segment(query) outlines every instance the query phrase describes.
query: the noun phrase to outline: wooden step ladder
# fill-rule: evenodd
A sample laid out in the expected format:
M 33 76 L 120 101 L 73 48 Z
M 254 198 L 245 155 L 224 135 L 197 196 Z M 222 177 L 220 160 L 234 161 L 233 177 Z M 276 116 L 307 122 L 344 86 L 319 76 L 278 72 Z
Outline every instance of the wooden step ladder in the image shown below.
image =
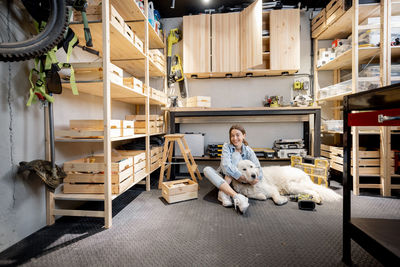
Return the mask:
M 164 172 L 167 168 L 167 180 L 171 179 L 170 178 L 172 162 L 172 157 L 174 145 L 175 140 L 178 143 L 179 147 L 186 164 L 188 170 L 193 181 L 197 182 L 195 173 L 200 181 L 202 178 L 197 165 L 195 162 L 187 143 L 184 137 L 184 134 L 169 134 L 165 136 L 164 148 L 163 153 L 162 162 L 158 187 L 160 190 L 163 180 L 164 176 Z

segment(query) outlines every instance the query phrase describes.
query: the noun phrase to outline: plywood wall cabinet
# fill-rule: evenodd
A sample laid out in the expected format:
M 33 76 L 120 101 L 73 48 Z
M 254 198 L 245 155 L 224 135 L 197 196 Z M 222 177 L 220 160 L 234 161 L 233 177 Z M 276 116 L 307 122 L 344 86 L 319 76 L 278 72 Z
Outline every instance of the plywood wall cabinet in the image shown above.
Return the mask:
M 272 70 L 288 70 L 297 71 L 300 67 L 300 13 L 298 9 L 293 9 L 289 10 L 271 10 L 270 15 L 270 66 Z
M 227 73 L 238 74 L 240 71 L 240 35 L 240 20 L 239 13 L 227 13 L 223 14 L 214 14 L 211 16 L 212 24 L 212 73 Z
M 211 34 L 210 22 L 211 16 L 206 14 L 201 15 L 185 16 L 183 18 L 183 69 L 185 74 L 198 73 L 211 73 L 210 57 L 211 53 L 210 46 L 210 32 Z
M 240 37 L 241 45 L 241 68 L 243 72 L 249 69 L 263 64 L 262 51 L 262 0 L 258 0 L 252 4 L 240 13 L 240 23 L 241 33 Z

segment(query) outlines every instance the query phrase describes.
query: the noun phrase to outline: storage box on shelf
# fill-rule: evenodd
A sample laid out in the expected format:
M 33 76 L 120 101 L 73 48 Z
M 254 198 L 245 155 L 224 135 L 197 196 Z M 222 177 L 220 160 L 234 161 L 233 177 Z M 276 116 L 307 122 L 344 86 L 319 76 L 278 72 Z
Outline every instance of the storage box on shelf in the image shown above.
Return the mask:
M 104 138 L 104 124 L 103 120 L 70 120 L 70 130 L 56 130 L 54 134 L 58 137 L 79 138 L 89 139 L 92 138 Z M 134 122 L 127 120 L 110 120 L 110 137 L 128 137 L 134 135 Z
M 113 150 L 113 155 L 119 156 L 128 157 L 132 158 L 133 162 L 133 182 L 137 182 L 143 179 L 146 175 L 146 154 L 144 150 L 115 150 L 114 152 Z
M 360 148 L 359 155 L 359 175 L 366 176 L 380 176 L 380 155 L 379 151 L 370 151 L 360 150 L 363 148 Z M 330 159 L 331 168 L 341 172 L 343 172 L 343 147 L 339 147 L 326 145 L 321 144 L 321 155 L 329 159 Z M 393 159 L 391 171 L 394 175 L 394 150 L 391 153 L 391 158 Z
M 211 107 L 211 97 L 209 96 L 192 96 L 194 97 L 189 97 L 186 102 L 186 106 L 189 107 Z
M 70 161 L 64 163 L 64 170 L 67 174 L 67 176 L 64 180 L 64 185 L 63 189 L 64 193 L 96 194 L 100 194 L 104 193 L 104 173 L 105 169 L 104 158 L 103 156 L 92 156 L 76 160 Z M 133 162 L 132 158 L 120 157 L 113 157 L 111 165 L 112 194 L 119 194 L 129 188 L 133 183 Z
M 311 23 L 312 38 L 316 38 L 320 33 L 326 29 L 326 9 L 324 8 L 314 17 Z
M 128 87 L 131 88 L 140 93 L 145 93 L 144 91 L 143 82 L 140 80 L 134 77 L 126 77 L 124 78 L 123 79 L 123 84 Z
M 164 117 L 161 115 L 150 115 L 149 124 L 150 129 L 150 133 L 147 134 L 150 134 L 163 133 L 164 131 Z M 128 120 L 135 120 L 135 127 L 134 125 L 135 130 L 135 134 L 145 134 L 146 132 L 146 124 L 145 119 L 146 121 L 145 115 L 127 115 L 126 118 Z

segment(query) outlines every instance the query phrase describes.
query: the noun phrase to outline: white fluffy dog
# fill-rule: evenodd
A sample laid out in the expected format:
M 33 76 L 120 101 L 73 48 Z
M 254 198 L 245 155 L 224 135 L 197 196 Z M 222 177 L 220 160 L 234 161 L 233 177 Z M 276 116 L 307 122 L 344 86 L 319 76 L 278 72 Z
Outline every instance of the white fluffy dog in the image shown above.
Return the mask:
M 241 183 L 233 179 L 232 183 L 234 188 L 237 192 L 245 195 L 250 198 L 261 200 L 272 198 L 275 204 L 280 205 L 286 204 L 288 201 L 287 197 L 281 195 L 292 194 L 299 194 L 304 193 L 312 196 L 316 203 L 322 203 L 322 201 L 338 201 L 343 197 L 332 190 L 312 182 L 309 176 L 302 170 L 289 166 L 271 166 L 271 167 L 262 167 L 263 175 L 263 179 L 254 185 Z M 259 171 L 253 162 L 248 160 L 241 160 L 237 167 L 242 174 L 249 182 L 257 178 Z

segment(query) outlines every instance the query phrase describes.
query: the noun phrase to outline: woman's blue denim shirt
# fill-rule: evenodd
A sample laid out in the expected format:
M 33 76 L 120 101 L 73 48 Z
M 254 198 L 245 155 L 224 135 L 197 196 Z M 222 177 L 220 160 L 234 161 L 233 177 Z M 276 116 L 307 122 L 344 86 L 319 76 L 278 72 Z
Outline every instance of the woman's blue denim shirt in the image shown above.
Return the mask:
M 229 143 L 225 143 L 223 146 L 222 151 L 220 168 L 224 174 L 232 177 L 236 180 L 240 178 L 241 174 L 236 165 L 237 164 L 233 164 L 232 159 L 232 155 L 234 152 L 239 153 L 237 152 L 236 151 L 235 146 Z M 242 159 L 245 160 L 249 160 L 253 162 L 259 170 L 259 174 L 258 179 L 261 180 L 263 176 L 262 171 L 259 160 L 258 159 L 254 152 L 249 146 L 242 144 L 242 153 L 240 154 Z

